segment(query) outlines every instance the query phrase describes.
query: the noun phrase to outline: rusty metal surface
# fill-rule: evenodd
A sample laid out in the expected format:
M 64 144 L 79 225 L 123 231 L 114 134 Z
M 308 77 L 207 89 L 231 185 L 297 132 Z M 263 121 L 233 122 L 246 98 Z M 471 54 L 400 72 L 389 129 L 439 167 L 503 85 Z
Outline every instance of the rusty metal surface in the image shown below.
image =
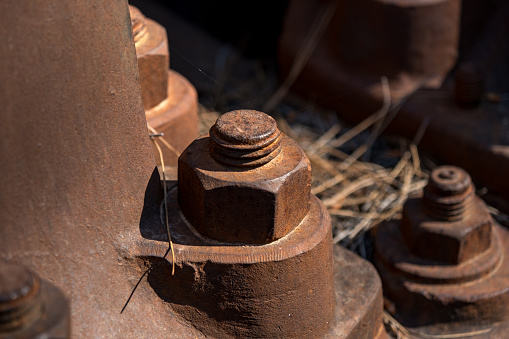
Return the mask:
M 385 294 L 395 305 L 397 318 L 403 325 L 418 329 L 429 334 L 463 333 L 476 329 L 493 328 L 491 335 L 497 339 L 499 334 L 496 323 L 509 321 L 509 266 L 507 262 L 509 233 L 493 221 L 484 203 L 472 193 L 473 186 L 467 173 L 462 169 L 452 166 L 442 166 L 434 170 L 422 198 L 409 199 L 404 208 L 403 217 L 399 225 L 392 223 L 381 226 L 377 233 L 375 263 L 382 279 Z
M 389 339 L 382 322 L 383 303 L 382 296 L 382 287 L 380 279 L 374 267 L 368 262 L 351 252 L 338 245 L 334 245 L 334 252 L 335 283 L 336 303 L 334 320 L 334 324 L 332 328 L 323 338 L 344 338 L 353 339 L 362 338 L 385 339 Z
M 313 337 L 324 333 L 331 325 L 335 307 L 334 296 L 333 265 L 330 218 L 323 205 L 316 197 L 310 195 L 310 183 L 311 173 L 309 161 L 297 144 L 278 130 L 275 120 L 264 113 L 248 110 L 240 110 L 222 114 L 210 130 L 210 134 L 200 137 L 189 146 L 179 159 L 177 197 L 183 216 L 202 238 L 197 248 L 190 247 L 178 257 L 184 262 L 183 270 L 175 272 L 176 288 L 171 290 L 170 303 L 182 304 L 184 300 L 193 300 L 195 310 L 186 308 L 183 315 L 199 328 L 214 328 L 236 337 L 264 337 L 285 336 Z M 217 323 L 213 326 L 204 324 L 212 314 Z M 247 244 L 264 244 L 260 246 L 247 246 Z
M 401 227 L 401 231 L 407 245 L 412 252 L 419 257 L 453 265 L 459 265 L 475 257 L 484 252 L 490 247 L 492 220 L 488 211 L 481 199 L 475 196 L 475 191 L 469 175 L 462 169 L 452 166 L 442 166 L 433 171 L 429 182 L 424 191 L 422 199 L 410 199 L 404 209 Z
M 138 61 L 138 68 L 142 93 L 142 97 L 148 124 L 160 133 L 164 134 L 163 136 L 177 152 L 182 152 L 198 135 L 198 104 L 196 91 L 186 78 L 169 69 L 169 56 L 168 41 L 166 31 L 160 24 L 147 18 L 134 6 L 129 6 L 135 44 Z M 162 150 L 166 166 L 176 166 L 178 156 L 164 146 Z M 160 165 L 160 159 L 157 149 L 153 145 L 153 150 L 157 164 Z
M 161 198 L 158 176 L 150 147 L 137 72 L 137 63 L 127 1 L 92 0 L 67 2 L 41 1 L 34 2 L 4 1 L 0 2 L 0 37 L 4 42 L 0 47 L 0 170 L 0 257 L 23 264 L 61 289 L 68 298 L 71 306 L 71 334 L 73 338 L 132 338 L 203 337 L 198 331 L 178 321 L 148 285 L 141 283 L 125 311 L 121 313 L 122 308 L 142 274 L 139 269 L 120 254 L 121 233 L 130 229 L 138 231 L 140 223 L 151 216 L 147 206 L 158 205 Z
M 11 262 L 0 260 L 0 338 L 11 338 L 16 339 L 41 337 L 56 338 L 70 338 L 70 318 L 69 305 L 63 294 L 54 286 L 47 281 L 43 281 L 35 274 L 21 265 Z
M 509 168 L 509 144 L 508 103 L 486 101 L 486 91 L 505 93 L 509 87 L 506 62 L 509 50 L 505 40 L 509 31 L 506 18 L 509 12 L 509 3 L 502 1 L 479 2 L 465 1 L 461 4 L 457 1 L 422 1 L 414 7 L 407 7 L 410 2 L 402 1 L 400 6 L 392 1 L 367 1 L 370 5 L 357 11 L 341 22 L 335 22 L 343 12 L 342 6 L 353 8 L 361 4 L 341 0 L 336 14 L 295 84 L 293 90 L 326 106 L 333 107 L 343 119 L 356 124 L 382 107 L 383 98 L 379 76 L 388 75 L 393 104 L 398 99 L 415 91 L 392 119 L 385 132 L 413 139 L 423 121 L 430 121 L 419 146 L 441 162 L 457 165 L 467 169 L 479 186 L 486 186 L 491 194 L 509 200 L 509 182 L 504 178 Z M 280 40 L 279 59 L 283 75 L 287 73 L 292 62 L 297 54 L 313 18 L 319 11 L 320 2 L 300 0 L 291 3 L 285 22 L 285 28 Z M 376 53 L 378 44 L 393 50 Z M 445 40 L 431 32 L 441 30 Z M 459 13 L 460 7 L 463 24 L 460 31 Z M 509 210 L 506 202 L 496 207 Z M 459 54 L 459 62 L 455 64 L 454 54 Z M 458 48 L 458 35 L 464 43 Z M 414 67 L 420 59 L 423 67 Z M 342 35 L 344 44 L 337 43 Z M 379 39 L 371 39 L 374 33 Z M 420 51 L 425 45 L 429 49 Z M 409 19 L 415 15 L 416 21 Z
M 151 269 L 147 279 L 154 291 L 187 321 L 204 333 L 217 338 L 230 337 L 315 337 L 324 333 L 331 326 L 335 303 L 334 292 L 332 248 L 330 222 L 327 212 L 315 197 L 312 201 L 312 209 L 297 231 L 278 241 L 263 245 L 234 244 L 214 241 L 201 236 L 184 220 L 180 219 L 174 190 L 170 201 L 173 221 L 171 231 L 174 241 L 176 264 L 175 274 L 171 276 L 171 255 L 167 254 L 168 242 L 147 239 L 138 243 L 138 252 L 141 257 L 148 257 L 151 262 Z M 162 224 L 158 233 L 152 232 L 151 237 L 165 238 L 166 233 Z
M 269 285 L 262 290 L 267 294 L 277 288 L 265 276 L 267 272 L 259 270 L 270 269 L 269 274 L 279 285 L 285 276 L 277 278 L 272 275 L 276 272 L 280 274 L 285 272 L 283 264 L 275 262 L 256 263 L 251 257 L 258 258 L 262 256 L 277 255 L 279 242 L 271 246 L 234 246 L 227 244 L 221 248 L 221 243 L 213 242 L 198 235 L 180 217 L 175 189 L 170 197 L 171 229 L 178 263 L 174 277 L 171 273 L 171 262 L 169 258 L 166 232 L 162 224 L 157 228 L 144 229 L 145 239 L 130 245 L 137 248 L 131 250 L 148 260 L 151 268 L 148 279 L 154 290 L 176 310 L 210 336 L 220 338 L 246 336 L 246 331 L 232 326 L 237 321 L 249 322 L 253 320 L 237 318 L 231 319 L 219 315 L 225 311 L 221 307 L 239 306 L 239 302 L 235 303 L 226 303 L 225 298 L 232 300 L 235 294 L 231 291 L 233 286 L 239 290 L 253 286 L 259 288 L 263 282 Z M 383 339 L 388 338 L 382 323 L 382 288 L 380 278 L 372 265 L 351 252 L 338 246 L 334 246 L 334 284 L 335 296 L 334 315 L 328 331 L 320 336 L 316 335 L 310 337 L 337 338 L 372 338 Z M 311 293 L 324 292 L 322 288 L 323 271 L 312 271 L 318 275 L 313 276 L 305 272 L 303 264 L 299 263 L 294 269 L 295 279 L 290 282 L 291 286 L 298 284 L 310 284 Z M 234 273 L 249 274 L 258 274 L 249 279 L 242 280 L 247 286 L 238 286 L 239 282 L 230 281 L 229 288 L 231 292 L 224 291 L 224 280 L 206 288 L 209 292 L 213 287 L 217 294 L 205 295 L 202 289 L 207 281 L 214 282 L 218 279 L 218 270 L 226 277 L 230 277 Z M 290 257 L 303 249 L 298 246 L 310 247 L 310 241 L 301 239 L 300 243 L 291 238 L 284 242 L 294 244 L 284 248 L 283 256 Z M 275 318 L 282 322 L 277 324 L 286 329 L 288 325 L 286 321 L 293 321 L 292 317 L 299 316 L 290 310 L 288 314 L 275 314 Z M 309 303 L 308 297 L 299 302 L 296 309 L 317 306 Z M 203 278 L 202 282 L 194 282 L 195 274 Z M 260 266 L 257 268 L 241 268 L 246 264 Z M 311 253 L 304 256 L 299 256 L 289 261 L 308 257 Z M 281 309 L 281 302 L 278 297 L 277 309 Z M 283 337 L 277 333 L 269 337 Z M 303 332 L 294 337 L 304 337 Z M 318 208 L 317 204 L 313 202 L 313 209 Z M 256 292 L 248 292 L 252 298 Z M 246 308 L 247 304 L 240 303 L 241 307 Z M 251 307 L 247 314 L 252 314 L 253 310 Z M 271 301 L 264 295 L 263 300 Z M 226 267 L 221 269 L 220 262 Z M 323 228 L 320 232 L 329 232 Z M 307 279 L 302 279 L 301 275 L 305 275 Z M 193 285 L 193 294 L 189 291 Z M 313 320 L 318 320 L 311 314 Z M 161 260 L 166 256 L 167 260 Z
M 159 223 L 149 223 L 140 228 L 142 240 L 133 232 L 125 234 L 127 252 L 144 260 L 150 267 L 147 280 L 156 293 L 187 321 L 209 337 L 243 337 L 356 338 L 360 337 L 385 338 L 386 334 L 381 322 L 382 308 L 381 283 L 372 266 L 348 251 L 338 248 L 333 258 L 330 218 L 322 203 L 310 193 L 310 170 L 309 161 L 297 144 L 278 130 L 274 120 L 261 112 L 242 110 L 224 114 L 216 122 L 208 134 L 199 138 L 190 145 L 180 158 L 178 183 L 170 183 L 168 198 L 169 224 L 175 256 L 175 275 L 171 274 L 172 256 L 169 252 L 163 211 Z M 299 214 L 299 220 L 288 218 L 280 223 L 287 228 L 276 231 L 278 212 Z M 278 207 L 265 207 L 276 203 L 279 198 L 288 204 L 287 211 L 280 212 Z M 290 202 L 293 194 L 304 201 L 304 208 Z M 202 190 L 214 190 L 217 185 L 220 191 L 215 195 L 209 195 Z M 301 171 L 302 180 L 292 180 L 293 173 Z M 205 226 L 199 224 L 201 213 L 207 215 Z M 289 188 L 281 194 L 281 180 Z M 207 204 L 213 204 L 209 210 L 200 209 Z M 278 238 L 270 238 L 270 234 L 279 234 Z M 221 216 L 214 218 L 214 212 Z

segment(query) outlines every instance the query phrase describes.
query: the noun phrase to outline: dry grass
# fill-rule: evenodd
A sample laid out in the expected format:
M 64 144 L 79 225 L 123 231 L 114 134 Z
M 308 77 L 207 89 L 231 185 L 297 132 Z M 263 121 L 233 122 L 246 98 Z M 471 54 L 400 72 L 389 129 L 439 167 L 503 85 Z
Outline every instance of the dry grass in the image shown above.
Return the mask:
M 386 78 L 381 79 L 384 95 L 384 103 L 380 110 L 352 128 L 343 127 L 338 121 L 323 132 L 319 132 L 308 126 L 296 124 L 290 125 L 281 116 L 278 120 L 280 128 L 299 143 L 311 161 L 313 172 L 312 192 L 322 200 L 332 217 L 333 223 L 334 242 L 356 251 L 364 257 L 368 258 L 366 236 L 369 230 L 383 222 L 397 217 L 409 195 L 420 192 L 427 182 L 427 173 L 422 170 L 417 145 L 426 127 L 426 121 L 421 127 L 413 141 L 409 142 L 402 138 L 391 144 L 380 140 L 379 135 L 383 130 L 382 125 L 401 107 L 398 103 L 391 105 L 389 85 Z M 376 157 L 381 158 L 386 157 L 390 162 L 368 160 Z M 376 144 L 378 152 L 371 152 Z
M 153 133 L 150 137 L 151 137 L 151 141 L 155 146 L 158 152 L 159 157 L 161 165 L 162 182 L 163 194 L 164 198 L 165 224 L 167 232 L 170 249 L 169 247 L 172 257 L 172 275 L 176 274 L 175 273 L 175 253 L 170 230 L 168 217 L 167 190 L 165 172 L 165 166 L 164 157 L 161 148 L 159 144 L 159 140 L 161 140 L 165 146 L 174 151 L 177 156 L 180 156 L 180 153 L 176 151 L 174 147 L 169 144 L 164 138 L 162 138 L 163 135 L 159 133 L 153 128 L 147 124 L 148 130 Z M 166 258 L 168 251 L 165 255 Z
M 452 339 L 467 338 L 476 337 L 482 335 L 487 334 L 491 332 L 490 328 L 463 333 L 447 334 L 434 335 L 421 333 L 416 331 L 411 330 L 406 328 L 398 322 L 395 318 L 391 316 L 389 312 L 384 311 L 383 317 L 383 321 L 389 333 L 394 337 L 398 339 Z

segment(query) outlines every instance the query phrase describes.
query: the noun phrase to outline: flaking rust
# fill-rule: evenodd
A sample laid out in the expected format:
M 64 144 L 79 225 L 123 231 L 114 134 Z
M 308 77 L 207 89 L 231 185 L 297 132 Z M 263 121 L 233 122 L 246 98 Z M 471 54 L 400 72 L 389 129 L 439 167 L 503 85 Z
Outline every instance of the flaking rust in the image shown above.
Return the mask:
M 330 218 L 323 204 L 310 193 L 310 163 L 301 148 L 291 139 L 279 131 L 274 119 L 263 113 L 250 110 L 240 110 L 223 114 L 207 134 L 196 139 L 183 153 L 179 159 L 178 184 L 169 191 L 168 205 L 170 225 L 176 260 L 176 274 L 171 275 L 171 255 L 165 255 L 168 248 L 166 229 L 162 223 L 142 230 L 143 240 L 137 241 L 138 255 L 149 260 L 152 266 L 148 278 L 150 285 L 161 298 L 172 306 L 173 310 L 202 332 L 213 337 L 294 338 L 384 338 L 386 334 L 381 323 L 382 309 L 381 283 L 372 266 L 352 253 L 338 247 L 333 255 Z
M 507 260 L 509 253 L 509 232 L 494 222 L 484 202 L 476 194 L 469 175 L 463 170 L 454 166 L 441 166 L 432 171 L 430 181 L 425 188 L 422 197 L 409 199 L 405 205 L 401 222 L 382 225 L 377 233 L 375 262 L 382 279 L 386 297 L 393 302 L 396 308 L 396 318 L 404 325 L 428 334 L 450 334 L 479 332 L 478 337 L 503 338 L 503 332 L 509 318 L 509 266 Z
M 134 6 L 129 6 L 133 33 L 138 61 L 138 68 L 142 93 L 142 97 L 148 124 L 158 132 L 163 133 L 162 137 L 173 147 L 174 151 L 162 146 L 165 165 L 176 166 L 178 156 L 198 135 L 198 106 L 196 90 L 186 78 L 169 68 L 170 62 L 167 36 L 164 28 L 154 21 L 147 18 Z M 160 165 L 160 158 L 157 149 L 153 146 L 153 150 L 157 164 Z

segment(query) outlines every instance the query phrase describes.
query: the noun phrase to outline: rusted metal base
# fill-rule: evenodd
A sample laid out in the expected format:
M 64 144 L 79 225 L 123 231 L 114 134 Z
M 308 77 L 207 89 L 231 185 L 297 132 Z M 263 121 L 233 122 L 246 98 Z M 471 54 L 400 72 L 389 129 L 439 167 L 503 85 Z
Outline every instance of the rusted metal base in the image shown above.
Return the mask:
M 509 310 L 509 231 L 497 225 L 492 228 L 492 247 L 474 260 L 470 260 L 458 265 L 439 265 L 423 261 L 410 253 L 400 233 L 397 225 L 393 223 L 381 227 L 377 233 L 375 262 L 383 282 L 384 292 L 396 306 L 396 319 L 405 326 L 427 334 L 442 334 L 464 333 L 493 327 L 489 335 L 500 333 L 498 327 L 507 325 Z
M 253 245 L 223 243 L 202 237 L 181 216 L 176 199 L 176 187 L 170 196 L 171 232 L 174 244 L 176 265 L 175 275 L 171 275 L 171 253 L 167 254 L 168 247 L 166 230 L 161 223 L 157 230 L 141 229 L 142 236 L 151 238 L 138 241 L 138 256 L 151 258 L 153 266 L 148 276 L 149 284 L 161 298 L 172 306 L 173 310 L 204 333 L 216 337 L 275 337 L 279 336 L 309 338 L 322 335 L 329 327 L 334 313 L 333 263 L 330 220 L 326 210 L 317 198 L 313 197 L 311 211 L 295 232 L 277 241 L 264 245 Z M 166 256 L 167 261 L 161 259 Z
M 164 134 L 163 138 L 179 152 L 182 152 L 194 139 L 198 137 L 198 107 L 197 94 L 195 89 L 186 78 L 173 70 L 169 70 L 168 93 L 166 99 L 146 112 L 147 121 L 150 126 L 159 132 Z M 178 155 L 171 151 L 166 146 L 161 146 L 164 158 L 165 166 L 177 166 Z M 153 150 L 157 164 L 160 165 L 159 153 L 154 145 L 152 145 Z
M 334 260 L 336 303 L 335 313 L 333 325 L 329 333 L 324 336 L 324 338 L 346 338 L 351 339 L 362 338 L 385 339 L 389 339 L 382 322 L 382 313 L 383 309 L 382 290 L 380 279 L 374 267 L 368 262 L 351 252 L 335 244 L 334 249 Z
M 170 305 L 173 311 L 206 335 L 214 337 L 265 337 L 388 338 L 382 323 L 382 292 L 380 279 L 372 265 L 354 254 L 338 246 L 334 247 L 334 256 L 330 256 L 331 238 L 327 213 L 318 199 L 313 198 L 310 215 L 287 237 L 265 245 L 245 245 L 225 244 L 200 236 L 182 217 L 176 197 L 176 186 L 169 196 L 170 227 L 176 256 L 176 275 L 171 274 L 171 254 L 168 250 L 167 233 L 162 221 L 157 225 L 151 223 L 140 229 L 142 238 L 137 234 L 130 234 L 122 237 L 130 240 L 129 253 L 143 259 L 150 268 L 147 280 L 158 296 Z M 284 312 L 277 312 L 282 304 L 288 306 Z M 330 265 L 334 266 L 334 278 L 330 275 L 331 269 Z M 307 327 L 308 331 L 295 331 Z M 328 324 L 322 323 L 331 318 Z

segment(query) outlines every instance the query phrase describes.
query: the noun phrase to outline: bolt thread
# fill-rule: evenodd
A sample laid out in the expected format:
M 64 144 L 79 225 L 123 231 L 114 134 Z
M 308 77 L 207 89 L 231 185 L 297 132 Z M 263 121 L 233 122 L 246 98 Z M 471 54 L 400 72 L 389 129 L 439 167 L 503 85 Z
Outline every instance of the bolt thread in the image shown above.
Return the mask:
M 456 221 L 464 219 L 468 215 L 469 209 L 475 195 L 474 188 L 469 175 L 463 170 L 457 167 L 451 166 L 441 166 L 432 171 L 429 183 L 424 189 L 423 200 L 424 209 L 427 215 L 437 220 L 446 221 Z
M 40 279 L 31 272 L 23 267 L 16 265 L 3 262 L 0 265 L 0 333 L 13 331 L 31 324 L 40 317 L 42 310 L 42 300 L 40 286 Z
M 139 9 L 135 7 L 130 5 L 129 8 L 132 26 L 133 39 L 134 39 L 135 44 L 139 42 L 145 35 L 147 32 L 146 23 L 145 25 L 146 19 Z
M 277 156 L 281 151 L 281 143 L 282 135 L 278 128 L 274 119 L 264 113 L 252 110 L 239 110 L 223 114 L 210 129 L 210 153 L 214 159 L 224 164 L 235 166 L 246 166 L 255 167 L 263 165 L 269 162 Z
M 484 91 L 484 76 L 481 67 L 471 63 L 466 63 L 461 65 L 456 72 L 455 83 L 455 99 L 458 105 L 462 107 L 476 106 L 481 102 Z

